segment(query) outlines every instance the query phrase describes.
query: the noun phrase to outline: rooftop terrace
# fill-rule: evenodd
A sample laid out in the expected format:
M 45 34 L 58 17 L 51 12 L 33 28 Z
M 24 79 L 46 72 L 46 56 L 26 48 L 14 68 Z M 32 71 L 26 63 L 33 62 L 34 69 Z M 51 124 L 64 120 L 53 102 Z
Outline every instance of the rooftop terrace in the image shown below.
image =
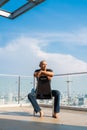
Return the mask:
M 46 130 L 52 130 L 56 129 L 61 130 L 86 130 L 87 128 L 87 112 L 83 111 L 68 110 L 62 109 L 61 110 L 59 114 L 59 119 L 52 118 L 52 112 L 51 108 L 47 108 L 47 107 L 42 108 L 44 112 L 44 117 L 42 118 L 39 117 L 39 115 L 33 116 L 33 109 L 30 105 L 28 106 L 20 106 L 22 107 L 18 106 L 10 107 L 11 106 L 0 107 L 0 130 L 39 130 L 37 129 Z
M 52 108 L 50 108 L 50 102 L 43 102 L 48 106 L 43 107 L 44 117 L 42 118 L 40 118 L 38 114 L 35 116 L 33 116 L 33 109 L 29 102 L 27 98 L 27 95 L 33 86 L 33 81 L 34 81 L 33 77 L 29 76 L 25 76 L 3 75 L 1 73 L 0 78 L 0 130 L 39 130 L 37 129 L 46 130 L 52 130 L 56 129 L 61 130 L 86 130 L 87 128 L 87 81 L 87 72 L 85 73 L 80 73 L 60 75 L 55 75 L 52 83 L 52 87 L 61 91 L 61 107 L 58 119 L 52 118 Z M 43 103 L 41 102 L 40 102 L 41 104 Z

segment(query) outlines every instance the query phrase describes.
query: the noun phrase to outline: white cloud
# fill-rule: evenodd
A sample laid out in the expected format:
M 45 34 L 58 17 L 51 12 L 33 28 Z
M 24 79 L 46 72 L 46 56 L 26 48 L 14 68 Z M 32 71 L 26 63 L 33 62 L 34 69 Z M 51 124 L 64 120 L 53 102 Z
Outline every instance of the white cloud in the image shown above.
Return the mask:
M 40 35 L 40 37 L 45 39 L 46 40 L 50 42 L 54 42 L 54 41 L 58 42 L 62 42 L 68 44 L 69 42 L 72 46 L 73 44 L 76 45 L 74 44 L 81 45 L 87 45 L 87 28 L 82 28 L 77 30 L 73 30 L 70 32 L 61 32 L 53 33 L 55 32 L 51 33 L 47 32 L 49 33 L 41 33 L 37 35 Z
M 0 73 L 18 74 L 31 75 L 32 75 L 34 70 L 37 68 L 38 68 L 39 61 L 44 59 L 47 60 L 48 64 L 48 67 L 50 67 L 54 70 L 55 74 L 63 73 L 78 72 L 87 71 L 87 63 L 84 62 L 79 60 L 74 57 L 70 55 L 66 55 L 55 53 L 47 53 L 43 51 L 40 47 L 41 44 L 44 43 L 44 40 L 39 40 L 38 38 L 24 37 L 19 37 L 19 38 L 12 41 L 3 48 L 0 48 Z M 46 47 L 46 44 L 45 45 Z

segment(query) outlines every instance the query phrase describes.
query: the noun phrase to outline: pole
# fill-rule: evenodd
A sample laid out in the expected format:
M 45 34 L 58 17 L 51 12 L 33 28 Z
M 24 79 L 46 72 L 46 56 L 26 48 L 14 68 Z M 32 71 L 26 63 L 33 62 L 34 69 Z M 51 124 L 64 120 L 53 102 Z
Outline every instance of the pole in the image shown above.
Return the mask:
M 20 75 L 18 78 L 18 105 L 20 102 Z

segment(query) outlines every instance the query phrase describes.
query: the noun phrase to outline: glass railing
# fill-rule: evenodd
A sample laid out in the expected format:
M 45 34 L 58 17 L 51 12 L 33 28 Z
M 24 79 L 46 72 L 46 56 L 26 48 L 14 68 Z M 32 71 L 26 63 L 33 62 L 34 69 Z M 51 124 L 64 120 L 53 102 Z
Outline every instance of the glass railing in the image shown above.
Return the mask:
M 26 76 L 12 75 L 0 74 L 0 104 L 4 104 L 2 105 L 9 104 L 16 104 L 25 103 L 29 103 L 28 98 L 27 100 L 27 95 L 31 90 L 31 89 L 33 86 L 33 81 L 34 83 L 33 79 L 34 80 L 32 76 Z
M 60 105 L 63 106 L 69 106 L 83 108 L 87 108 L 87 72 L 83 72 L 79 73 L 74 73 L 62 74 L 58 74 L 54 75 L 53 79 L 52 80 L 52 84 L 51 82 L 52 89 L 56 89 L 60 91 L 61 92 L 61 96 Z M 27 97 L 28 93 L 30 92 L 32 87 L 34 87 L 34 80 L 33 76 L 28 76 L 16 75 L 12 75 L 0 74 L 0 105 L 13 104 L 29 104 L 29 101 Z M 44 101 L 44 100 L 40 102 L 46 102 L 47 105 L 47 101 Z M 50 102 L 51 101 L 48 101 L 48 105 Z
M 69 106 L 83 108 L 87 108 L 87 72 L 81 72 L 79 73 L 73 73 L 63 74 L 55 75 L 52 81 L 53 90 L 54 89 L 58 88 L 57 89 L 61 92 L 61 106 Z

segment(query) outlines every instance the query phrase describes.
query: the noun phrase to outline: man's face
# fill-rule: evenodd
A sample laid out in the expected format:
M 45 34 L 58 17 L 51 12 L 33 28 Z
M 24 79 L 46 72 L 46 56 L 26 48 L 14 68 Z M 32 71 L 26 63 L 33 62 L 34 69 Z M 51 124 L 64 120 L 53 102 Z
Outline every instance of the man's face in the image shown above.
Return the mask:
M 42 62 L 40 66 L 42 70 L 45 70 L 47 66 L 47 64 L 44 60 L 44 62 Z

